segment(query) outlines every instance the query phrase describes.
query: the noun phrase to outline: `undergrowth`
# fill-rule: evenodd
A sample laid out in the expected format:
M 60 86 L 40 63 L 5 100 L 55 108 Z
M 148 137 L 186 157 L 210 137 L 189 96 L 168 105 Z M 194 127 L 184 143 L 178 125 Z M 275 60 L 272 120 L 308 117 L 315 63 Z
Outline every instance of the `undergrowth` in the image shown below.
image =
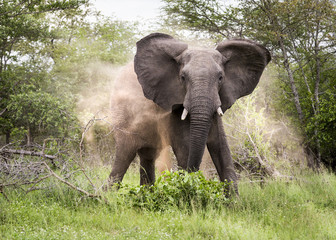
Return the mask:
M 157 179 L 155 186 L 140 187 L 133 183 L 139 179 L 138 170 L 137 173 L 131 172 L 125 177 L 126 184 L 121 185 L 119 191 L 111 191 L 103 194 L 107 202 L 85 197 L 78 192 L 65 186 L 59 182 L 50 182 L 50 187 L 26 194 L 19 190 L 5 190 L 10 202 L 0 195 L 0 239 L 336 239 L 336 176 L 329 173 L 299 175 L 290 180 L 265 178 L 263 184 L 242 179 L 239 183 L 240 197 L 227 199 L 223 193 L 227 186 L 216 181 L 206 181 L 201 173 L 187 174 L 182 172 L 168 173 Z
M 158 178 L 154 185 L 133 186 L 125 184 L 120 185 L 117 194 L 119 199 L 133 207 L 142 208 L 153 211 L 163 211 L 175 206 L 180 209 L 205 208 L 210 205 L 215 208 L 219 208 L 231 201 L 231 199 L 227 197 L 230 183 L 224 182 L 220 182 L 217 180 L 207 180 L 201 171 L 189 173 L 181 170 L 180 171 L 172 172 L 167 171 Z

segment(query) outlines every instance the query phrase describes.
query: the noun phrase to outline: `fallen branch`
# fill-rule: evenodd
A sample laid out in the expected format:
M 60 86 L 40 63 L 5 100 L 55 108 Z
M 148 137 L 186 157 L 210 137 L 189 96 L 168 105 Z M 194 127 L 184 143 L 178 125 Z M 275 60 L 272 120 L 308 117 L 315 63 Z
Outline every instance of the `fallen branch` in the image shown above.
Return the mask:
M 0 196 L 1 194 L 9 201 L 8 197 L 4 194 L 4 189 L 8 187 L 20 187 L 30 185 L 30 187 L 25 192 L 27 193 L 31 191 L 39 189 L 37 185 L 41 183 L 47 179 L 51 177 L 56 179 L 71 188 L 81 193 L 88 197 L 93 198 L 101 199 L 106 202 L 108 201 L 98 194 L 94 193 L 94 194 L 87 191 L 77 186 L 70 182 L 65 178 L 60 176 L 53 171 L 46 162 L 34 162 L 34 163 L 24 167 L 25 170 L 31 168 L 30 172 L 34 175 L 36 175 L 36 171 L 44 175 L 41 176 L 37 176 L 32 180 L 25 180 L 24 178 L 20 178 L 20 176 L 22 169 L 20 164 L 12 164 L 3 166 L 3 169 L 0 169 L 0 172 L 6 173 L 7 167 L 9 170 L 19 168 L 19 171 L 9 172 L 7 173 L 15 176 L 19 176 L 18 180 L 13 182 L 5 183 L 0 183 Z M 81 168 L 80 170 L 74 172 L 84 172 Z
M 53 160 L 57 158 L 57 157 L 53 155 L 49 155 L 42 152 L 29 151 L 25 150 L 6 149 L 2 149 L 1 148 L 0 153 L 7 153 L 23 155 L 36 156 L 37 156 Z

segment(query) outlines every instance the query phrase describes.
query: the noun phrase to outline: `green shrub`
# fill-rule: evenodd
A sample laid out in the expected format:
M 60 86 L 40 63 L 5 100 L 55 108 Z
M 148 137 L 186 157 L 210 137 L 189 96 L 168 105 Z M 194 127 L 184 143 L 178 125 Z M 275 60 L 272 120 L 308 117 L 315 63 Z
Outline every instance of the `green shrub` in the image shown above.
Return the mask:
M 190 173 L 180 170 L 181 171 L 171 172 L 167 171 L 156 180 L 155 185 L 150 186 L 146 185 L 131 187 L 127 185 L 121 185 L 118 194 L 120 198 L 123 202 L 128 202 L 129 205 L 154 211 L 162 211 L 167 210 L 172 207 L 176 207 L 180 209 L 187 209 L 187 210 L 210 207 L 220 208 L 224 204 L 228 204 L 231 200 L 227 196 L 227 192 L 229 188 L 229 183 L 224 183 L 217 180 L 207 180 L 204 176 L 202 172 L 196 172 Z

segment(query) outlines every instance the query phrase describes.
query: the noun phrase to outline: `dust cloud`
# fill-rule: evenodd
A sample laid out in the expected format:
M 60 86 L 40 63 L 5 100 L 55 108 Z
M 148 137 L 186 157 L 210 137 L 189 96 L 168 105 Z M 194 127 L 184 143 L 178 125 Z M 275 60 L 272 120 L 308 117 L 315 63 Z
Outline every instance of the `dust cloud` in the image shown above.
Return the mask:
M 109 101 L 114 80 L 121 68 L 120 66 L 115 66 L 111 64 L 107 63 L 99 62 L 95 62 L 87 65 L 85 69 L 85 79 L 83 80 L 85 83 L 81 90 L 79 95 L 79 99 L 77 103 L 77 109 L 80 114 L 81 119 L 82 123 L 86 123 L 86 122 L 91 119 L 87 119 L 98 113 L 101 116 L 109 114 Z
M 167 113 L 150 100 L 146 99 L 143 95 L 142 89 L 133 70 L 133 64 L 130 63 L 125 66 L 115 66 L 109 63 L 95 62 L 88 65 L 85 69 L 86 83 L 80 92 L 77 106 L 77 110 L 82 126 L 85 127 L 89 122 L 93 120 L 93 124 L 85 133 L 85 145 L 92 162 L 100 163 L 103 158 L 103 164 L 108 164 L 110 165 L 115 153 L 115 142 L 112 135 L 126 134 L 130 143 L 133 141 L 139 141 L 139 138 L 144 139 L 148 139 L 157 143 L 159 147 L 163 149 L 159 155 L 157 161 L 157 168 L 159 172 L 172 168 L 174 159 L 167 137 Z
M 88 64 L 85 68 L 84 73 L 80 73 L 83 77 L 81 84 L 81 88 L 78 97 L 76 111 L 82 127 L 84 135 L 84 145 L 86 158 L 89 164 L 99 164 L 110 165 L 114 154 L 114 141 L 113 136 L 111 133 L 111 123 L 110 98 L 114 80 L 121 68 L 120 66 L 116 66 L 109 63 L 96 61 Z
M 111 104 L 112 124 L 116 135 L 121 139 L 125 137 L 125 141 L 133 141 L 136 148 L 140 148 L 144 145 L 156 146 L 158 149 L 162 149 L 161 153 L 158 153 L 158 158 L 156 162 L 156 165 L 159 172 L 172 168 L 172 156 L 170 148 L 168 147 L 170 144 L 168 140 L 168 117 L 169 113 L 156 105 L 154 102 L 144 97 L 142 89 L 137 79 L 134 69 L 133 63 L 126 65 L 119 76 L 115 80 L 111 98 Z

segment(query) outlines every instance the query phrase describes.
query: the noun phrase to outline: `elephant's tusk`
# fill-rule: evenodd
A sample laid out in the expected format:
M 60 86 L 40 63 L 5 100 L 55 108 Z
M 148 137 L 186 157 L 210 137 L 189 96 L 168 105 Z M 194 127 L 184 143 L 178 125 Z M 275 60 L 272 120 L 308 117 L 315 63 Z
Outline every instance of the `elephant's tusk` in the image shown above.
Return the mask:
M 219 116 L 223 116 L 224 113 L 223 112 L 221 108 L 222 107 L 218 107 L 217 112 Z
M 181 118 L 181 120 L 185 120 L 186 116 L 187 118 L 188 112 L 185 108 L 184 108 Z

